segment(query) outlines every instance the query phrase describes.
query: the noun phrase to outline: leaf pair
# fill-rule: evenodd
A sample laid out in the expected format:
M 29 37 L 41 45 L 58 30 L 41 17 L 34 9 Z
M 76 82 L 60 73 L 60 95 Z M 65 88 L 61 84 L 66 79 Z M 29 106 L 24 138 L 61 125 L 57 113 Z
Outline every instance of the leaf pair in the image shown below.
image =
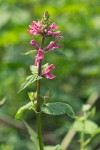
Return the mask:
M 46 114 L 53 115 L 58 115 L 67 114 L 69 116 L 73 117 L 74 116 L 74 112 L 72 108 L 69 104 L 58 102 L 54 102 L 56 103 L 47 103 L 43 105 L 45 106 L 42 106 L 41 111 L 42 112 Z M 30 110 L 30 109 L 34 110 L 34 103 L 32 102 L 30 102 L 20 108 L 17 112 L 15 117 L 16 119 L 20 119 L 22 116 L 25 110 Z

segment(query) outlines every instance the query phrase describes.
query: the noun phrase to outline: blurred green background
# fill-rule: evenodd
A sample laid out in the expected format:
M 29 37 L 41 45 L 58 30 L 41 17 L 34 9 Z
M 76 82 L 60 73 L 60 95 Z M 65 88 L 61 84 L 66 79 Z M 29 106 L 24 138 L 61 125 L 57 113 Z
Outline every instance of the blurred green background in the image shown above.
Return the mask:
M 0 143 L 1 145 L 0 150 L 31 150 L 32 146 L 27 133 L 23 131 L 22 122 L 15 122 L 14 117 L 18 108 L 28 102 L 27 91 L 34 91 L 36 87 L 36 84 L 30 86 L 25 90 L 18 94 L 19 87 L 25 80 L 26 76 L 30 75 L 29 65 L 33 65 L 33 56 L 22 56 L 21 53 L 26 52 L 34 48 L 29 43 L 33 37 L 26 32 L 29 28 L 29 24 L 34 20 L 40 19 L 42 16 L 44 11 L 48 11 L 50 15 L 51 20 L 57 24 L 61 33 L 64 37 L 60 43 L 65 45 L 60 50 L 67 56 L 66 60 L 50 53 L 46 58 L 46 62 L 53 63 L 56 67 L 53 73 L 57 76 L 54 80 L 42 80 L 42 87 L 41 91 L 43 96 L 47 89 L 49 89 L 54 93 L 49 101 L 62 101 L 70 104 L 73 108 L 76 114 L 79 112 L 82 106 L 91 96 L 100 94 L 100 0 L 56 0 L 58 1 L 50 0 L 0 0 L 0 101 L 6 96 L 7 100 L 3 107 L 0 107 Z M 43 115 L 43 119 L 42 123 L 43 129 L 43 136 L 45 144 L 52 144 L 54 145 L 61 142 L 62 139 L 68 131 L 70 126 L 74 120 L 68 117 L 64 116 L 54 117 Z M 34 113 L 30 112 L 26 112 L 23 117 L 36 131 L 36 119 Z M 94 138 L 94 139 L 90 145 L 88 146 L 88 150 L 99 150 L 100 146 L 100 134 Z M 100 126 L 100 109 L 99 111 L 100 103 L 100 96 L 96 100 L 95 105 L 97 110 L 96 115 L 93 120 Z M 68 150 L 79 150 L 79 145 L 78 141 L 79 135 L 77 134 L 71 143 Z

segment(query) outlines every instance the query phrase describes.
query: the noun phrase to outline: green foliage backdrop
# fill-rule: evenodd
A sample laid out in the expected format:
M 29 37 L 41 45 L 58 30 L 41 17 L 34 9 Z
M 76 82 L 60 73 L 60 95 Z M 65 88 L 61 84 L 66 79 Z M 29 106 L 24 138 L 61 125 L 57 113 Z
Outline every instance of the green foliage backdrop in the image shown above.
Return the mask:
M 3 107 L 0 108 L 0 117 L 2 118 L 3 115 L 11 117 L 14 119 L 15 114 L 18 108 L 22 105 L 26 103 L 28 98 L 27 94 L 23 91 L 19 94 L 17 94 L 20 86 L 25 80 L 26 76 L 30 75 L 29 65 L 33 64 L 33 60 L 32 56 L 23 56 L 20 54 L 33 49 L 29 42 L 32 37 L 27 32 L 28 27 L 30 23 L 34 20 L 40 19 L 44 11 L 47 10 L 50 14 L 51 20 L 55 22 L 59 25 L 59 29 L 64 37 L 61 42 L 61 45 L 63 42 L 64 47 L 60 49 L 66 56 L 66 60 L 54 54 L 50 53 L 46 58 L 50 63 L 54 62 L 55 66 L 54 74 L 56 74 L 56 78 L 53 80 L 41 81 L 43 82 L 42 89 L 43 96 L 47 89 L 52 91 L 53 94 L 50 101 L 59 101 L 68 102 L 74 109 L 77 114 L 80 111 L 81 107 L 93 93 L 99 95 L 100 91 L 100 0 L 58 0 L 54 2 L 54 0 L 16 0 L 0 0 L 0 101 L 5 95 L 7 98 L 7 100 Z M 31 149 L 31 142 L 29 142 L 25 133 L 20 133 L 20 131 L 10 125 L 7 125 L 1 118 L 0 127 L 0 144 L 3 144 L 8 145 L 7 150 L 12 150 L 14 146 L 14 150 Z M 67 132 L 69 127 L 65 125 L 68 121 L 70 126 L 73 121 L 68 118 L 60 116 L 60 122 L 58 118 L 50 117 L 50 119 L 46 118 L 47 123 L 43 122 L 44 137 L 45 143 L 58 143 Z M 25 114 L 26 121 L 27 119 L 35 130 L 35 116 L 30 112 Z M 97 136 L 89 147 L 89 149 L 96 149 L 99 145 L 99 140 L 100 136 Z M 97 110 L 97 114 L 94 119 L 99 126 L 100 120 L 99 99 L 96 103 Z M 73 147 L 77 149 L 79 147 L 73 141 L 70 147 L 73 150 Z M 32 91 L 35 89 L 35 85 L 33 85 L 29 87 L 28 86 L 27 91 Z M 47 136 L 47 132 L 49 134 L 51 131 L 51 134 Z M 34 125 L 32 124 L 32 120 L 34 121 Z M 63 126 L 63 130 L 59 129 Z M 54 138 L 54 141 L 50 140 Z M 1 150 L 4 146 L 2 145 Z M 38 37 L 38 42 L 40 40 Z

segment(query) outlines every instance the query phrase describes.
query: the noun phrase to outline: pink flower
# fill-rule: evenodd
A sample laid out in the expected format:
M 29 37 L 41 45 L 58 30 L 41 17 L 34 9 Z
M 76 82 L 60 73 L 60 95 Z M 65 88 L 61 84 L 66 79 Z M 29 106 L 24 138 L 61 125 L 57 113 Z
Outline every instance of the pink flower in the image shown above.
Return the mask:
M 35 22 L 37 21 L 32 21 L 34 22 L 30 25 L 29 26 L 31 30 L 27 30 L 29 34 L 31 34 L 35 35 L 39 34 L 43 35 L 44 33 L 45 37 L 56 36 L 58 38 L 62 38 L 64 37 L 59 35 L 60 33 L 60 31 L 54 31 L 59 27 L 54 24 L 56 23 L 53 23 L 49 26 L 48 26 L 44 23 L 41 21 Z
M 59 35 L 60 33 L 60 31 L 54 31 L 59 27 L 54 24 L 56 23 L 53 23 L 47 28 L 46 37 L 52 36 L 56 36 L 58 38 L 62 38 L 64 37 Z
M 38 67 L 38 65 L 40 61 L 40 60 L 44 58 L 44 54 L 42 49 L 40 49 L 39 48 L 38 53 L 35 57 L 35 65 L 37 65 Z
M 52 23 L 50 26 L 50 28 L 54 30 L 58 28 L 59 27 L 54 24 L 56 23 Z
M 42 34 L 43 32 L 43 26 L 41 21 L 35 22 L 37 21 L 32 21 L 34 22 L 30 25 L 28 26 L 32 29 L 31 30 L 27 30 L 29 34 L 37 35 L 38 34 Z
M 56 67 L 52 64 L 48 66 L 41 74 L 41 76 L 47 76 L 45 77 L 51 79 L 55 78 L 55 75 L 51 74 L 50 71 Z
M 59 35 L 60 31 L 53 32 L 53 31 L 48 30 L 46 35 L 47 37 L 52 36 L 56 36 L 58 38 L 62 38 L 64 37 Z
M 34 39 L 30 41 L 30 45 L 31 43 L 35 49 L 38 50 L 39 48 L 35 40 Z
M 51 50 L 59 48 L 60 48 L 64 45 L 60 46 L 59 46 L 56 44 L 60 41 L 57 40 L 55 41 L 51 41 L 49 45 L 45 48 L 45 51 Z

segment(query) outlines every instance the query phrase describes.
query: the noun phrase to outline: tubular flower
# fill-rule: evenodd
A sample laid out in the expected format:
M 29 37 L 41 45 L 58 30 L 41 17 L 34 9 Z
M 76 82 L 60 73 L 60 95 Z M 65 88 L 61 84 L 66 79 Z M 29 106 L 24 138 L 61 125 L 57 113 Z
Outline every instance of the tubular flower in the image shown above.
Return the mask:
M 30 41 L 30 45 L 31 43 L 35 49 L 38 50 L 39 48 L 35 40 L 34 39 Z
M 58 31 L 54 32 L 49 30 L 49 32 L 48 30 L 46 35 L 47 37 L 52 36 L 56 36 L 58 38 L 62 38 L 64 37 L 59 35 L 60 31 Z
M 56 67 L 52 64 L 48 66 L 41 74 L 41 76 L 47 76 L 45 77 L 51 79 L 55 78 L 55 75 L 51 74 L 50 71 Z
M 62 38 L 64 37 L 59 35 L 60 33 L 60 31 L 54 31 L 59 27 L 54 24 L 56 23 L 52 23 L 47 29 L 46 37 L 52 36 L 56 36 L 58 38 Z
M 34 22 L 30 25 L 28 26 L 32 29 L 31 30 L 27 30 L 28 33 L 31 34 L 35 35 L 40 34 L 44 33 L 43 32 L 43 25 L 41 21 L 35 22 L 37 21 L 32 21 Z
M 35 65 L 39 66 L 38 65 L 38 64 L 40 61 L 40 60 L 44 58 L 44 54 L 42 49 L 40 49 L 39 48 L 38 53 L 35 57 Z
M 60 41 L 57 40 L 55 41 L 51 41 L 49 45 L 45 48 L 45 51 L 51 50 L 63 47 L 64 46 L 59 46 L 56 44 Z
M 30 25 L 28 26 L 32 29 L 31 30 L 27 30 L 28 33 L 31 34 L 35 35 L 39 34 L 43 35 L 44 33 L 45 37 L 47 37 L 54 36 L 58 38 L 62 38 L 64 37 L 59 35 L 60 33 L 60 31 L 54 31 L 59 27 L 54 24 L 56 23 L 52 23 L 50 26 L 44 25 L 46 24 L 41 21 L 35 22 L 37 21 L 32 21 L 34 22 Z
M 54 30 L 58 28 L 59 27 L 54 24 L 56 23 L 53 23 L 49 26 L 51 27 L 49 28 Z

